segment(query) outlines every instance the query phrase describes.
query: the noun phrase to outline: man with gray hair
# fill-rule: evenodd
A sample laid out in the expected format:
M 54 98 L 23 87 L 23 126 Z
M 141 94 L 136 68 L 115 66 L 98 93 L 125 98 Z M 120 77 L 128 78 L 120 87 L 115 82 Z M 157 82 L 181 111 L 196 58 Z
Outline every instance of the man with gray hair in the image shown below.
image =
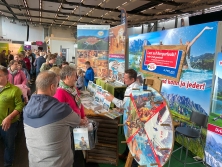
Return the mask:
M 64 56 L 63 55 L 61 51 L 60 53 L 57 57 L 56 61 L 56 65 L 59 67 L 61 67 L 62 63 L 66 61 L 66 57 Z
M 36 94 L 32 95 L 30 101 L 24 109 L 24 127 L 26 140 L 26 144 L 29 152 L 29 167 L 42 167 L 46 166 L 61 167 L 71 167 L 73 163 L 73 153 L 71 147 L 71 139 L 70 128 L 74 128 L 80 124 L 80 117 L 65 103 L 60 103 L 56 98 L 52 97 L 55 93 L 58 85 L 58 80 L 56 74 L 50 71 L 42 71 L 38 76 L 36 80 Z

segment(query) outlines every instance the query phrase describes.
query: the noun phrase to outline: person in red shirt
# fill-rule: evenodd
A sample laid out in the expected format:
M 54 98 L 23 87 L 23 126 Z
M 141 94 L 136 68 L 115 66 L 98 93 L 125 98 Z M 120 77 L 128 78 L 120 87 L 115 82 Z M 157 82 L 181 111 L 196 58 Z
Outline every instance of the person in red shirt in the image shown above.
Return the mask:
M 57 99 L 61 102 L 66 103 L 72 108 L 73 112 L 77 113 L 81 118 L 81 120 L 80 124 L 85 125 L 89 122 L 88 121 L 86 117 L 84 112 L 84 108 L 79 97 L 79 93 L 77 88 L 75 87 L 75 83 L 77 79 L 77 75 L 76 74 L 77 72 L 75 68 L 68 66 L 66 66 L 62 68 L 60 72 L 60 77 L 59 86 L 54 96 Z M 82 152 L 81 150 L 76 150 L 74 154 L 74 167 L 80 167 L 78 166 L 84 167 L 84 159 L 80 159 L 80 157 L 83 157 Z
M 75 112 L 80 116 L 81 116 L 82 122 L 87 121 L 87 118 L 85 117 L 84 108 L 79 97 L 79 93 L 77 88 L 75 87 L 75 83 L 77 79 L 76 73 L 76 69 L 69 66 L 65 66 L 65 67 L 61 69 L 60 74 L 59 88 L 57 90 L 55 95 L 53 96 L 56 98 L 61 102 L 67 103 L 73 110 Z

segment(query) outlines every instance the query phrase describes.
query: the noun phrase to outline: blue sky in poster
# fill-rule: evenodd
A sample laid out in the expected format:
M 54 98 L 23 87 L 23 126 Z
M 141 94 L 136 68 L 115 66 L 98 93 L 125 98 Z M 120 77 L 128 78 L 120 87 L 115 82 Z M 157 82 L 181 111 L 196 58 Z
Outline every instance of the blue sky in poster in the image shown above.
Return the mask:
M 82 29 L 78 29 L 77 34 L 77 38 L 81 36 L 95 36 L 99 38 L 105 38 L 109 36 L 109 30 L 96 30 Z M 99 32 L 103 32 L 103 36 L 102 33 L 97 33 Z
M 216 41 L 217 28 L 218 22 L 211 22 L 213 23 L 209 23 L 192 26 L 184 27 L 180 28 L 161 31 L 149 33 L 147 34 L 134 35 L 129 37 L 129 43 L 134 40 L 141 39 L 147 39 L 150 43 L 152 45 L 159 45 L 160 41 L 162 41 L 163 45 L 180 45 L 180 40 L 181 38 L 183 44 L 187 43 L 185 42 L 190 42 L 207 26 L 213 29 L 208 30 L 205 30 L 203 33 L 191 47 L 191 51 L 190 55 L 193 56 L 198 56 L 205 53 L 214 53 L 215 49 Z

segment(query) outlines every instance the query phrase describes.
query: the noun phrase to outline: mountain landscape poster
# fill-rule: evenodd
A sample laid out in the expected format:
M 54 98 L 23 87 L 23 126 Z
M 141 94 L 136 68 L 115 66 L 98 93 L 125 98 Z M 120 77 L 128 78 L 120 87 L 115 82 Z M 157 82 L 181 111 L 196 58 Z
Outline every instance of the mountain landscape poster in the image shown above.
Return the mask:
M 205 153 L 206 157 L 206 163 L 212 167 L 218 167 L 222 166 L 222 134 L 218 134 L 208 129 L 206 141 Z M 218 129 L 218 130 L 222 130 L 222 128 L 219 129 L 219 126 Z
M 183 67 L 180 79 L 178 82 L 170 80 L 162 77 L 162 86 L 161 93 L 167 102 L 174 120 L 181 122 L 181 125 L 186 126 L 189 122 L 190 115 L 192 111 L 200 112 L 204 114 L 209 115 L 210 113 L 211 99 L 213 78 L 214 60 L 217 53 L 215 53 L 217 39 L 218 27 L 219 22 L 212 22 L 208 23 L 166 30 L 157 32 L 153 32 L 145 34 L 133 35 L 129 37 L 129 67 L 139 71 L 142 55 L 143 47 L 149 45 L 187 45 L 186 56 L 185 61 L 184 59 Z M 193 153 L 203 158 L 203 153 L 195 149 L 191 143 L 190 149 Z M 141 78 L 151 77 L 151 74 L 138 73 L 143 77 Z M 205 140 L 206 134 L 206 129 L 204 129 L 204 133 L 203 135 Z M 177 139 L 178 143 L 182 142 Z
M 96 77 L 107 77 L 108 75 L 108 56 L 109 36 L 109 30 L 110 26 L 108 25 L 78 25 L 77 28 L 77 42 L 78 46 L 77 53 L 77 65 L 78 67 L 86 71 L 84 62 L 89 61 L 94 71 Z

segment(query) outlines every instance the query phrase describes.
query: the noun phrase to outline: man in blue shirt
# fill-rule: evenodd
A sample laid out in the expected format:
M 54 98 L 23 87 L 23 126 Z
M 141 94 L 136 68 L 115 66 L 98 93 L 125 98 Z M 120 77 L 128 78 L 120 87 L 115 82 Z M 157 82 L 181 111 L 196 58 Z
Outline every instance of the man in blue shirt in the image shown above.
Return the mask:
M 86 61 L 85 64 L 87 70 L 86 70 L 84 78 L 85 79 L 84 83 L 86 88 L 88 86 L 88 82 L 90 81 L 94 81 L 94 72 L 91 66 L 90 67 L 90 62 L 88 61 Z

